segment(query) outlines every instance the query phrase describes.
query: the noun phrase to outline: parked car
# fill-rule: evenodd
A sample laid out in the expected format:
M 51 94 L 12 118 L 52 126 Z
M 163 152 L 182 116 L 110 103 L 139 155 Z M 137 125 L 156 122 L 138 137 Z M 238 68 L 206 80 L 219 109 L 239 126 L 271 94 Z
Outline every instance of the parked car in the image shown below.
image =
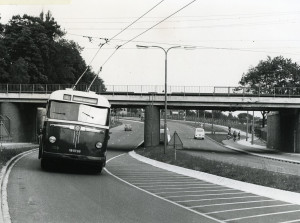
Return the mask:
M 205 137 L 205 132 L 203 128 L 197 128 L 195 129 L 194 138 L 197 139 L 203 139 L 204 141 Z
M 164 142 L 164 128 L 160 128 L 160 142 Z M 171 138 L 170 135 L 169 129 L 167 127 L 167 136 L 168 142 L 169 142 Z
M 125 124 L 124 130 L 127 131 L 132 131 L 132 126 L 129 124 Z

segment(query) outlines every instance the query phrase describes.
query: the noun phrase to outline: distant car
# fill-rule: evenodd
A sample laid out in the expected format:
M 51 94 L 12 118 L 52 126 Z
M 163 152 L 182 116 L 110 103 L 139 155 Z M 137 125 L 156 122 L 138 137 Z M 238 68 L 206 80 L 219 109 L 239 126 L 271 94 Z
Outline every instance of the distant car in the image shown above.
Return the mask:
M 124 130 L 127 131 L 132 131 L 132 126 L 129 124 L 125 124 Z
M 205 137 L 205 132 L 203 128 L 197 128 L 195 129 L 194 138 L 197 139 L 203 139 L 204 141 Z
M 160 142 L 164 142 L 164 128 L 160 128 Z M 170 135 L 169 129 L 167 127 L 167 138 L 168 142 L 169 142 L 171 138 Z

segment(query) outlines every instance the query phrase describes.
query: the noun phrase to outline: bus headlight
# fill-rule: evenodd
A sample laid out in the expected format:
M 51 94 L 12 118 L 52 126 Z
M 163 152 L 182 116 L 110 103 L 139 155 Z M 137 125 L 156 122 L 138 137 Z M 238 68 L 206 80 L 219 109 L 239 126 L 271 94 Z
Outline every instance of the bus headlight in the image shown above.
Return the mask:
M 49 138 L 49 142 L 52 143 L 53 143 L 57 140 L 56 139 L 54 136 L 50 136 Z
M 95 145 L 96 148 L 98 149 L 102 148 L 102 143 L 101 142 L 97 142 Z

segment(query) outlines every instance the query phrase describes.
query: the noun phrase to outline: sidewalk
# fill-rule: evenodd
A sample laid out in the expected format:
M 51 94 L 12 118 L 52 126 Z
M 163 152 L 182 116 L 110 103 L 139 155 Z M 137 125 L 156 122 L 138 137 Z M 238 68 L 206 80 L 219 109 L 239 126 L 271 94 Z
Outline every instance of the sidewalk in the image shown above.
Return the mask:
M 222 142 L 226 147 L 231 149 L 248 153 L 252 155 L 253 155 L 270 159 L 278 160 L 291 163 L 300 164 L 300 154 L 298 153 L 287 153 L 280 151 L 266 148 L 266 147 L 265 143 L 256 138 L 253 144 L 251 143 L 251 139 L 247 139 L 249 140 L 247 142 L 246 139 L 238 140 L 235 143 L 232 139 L 228 140 L 223 140 Z

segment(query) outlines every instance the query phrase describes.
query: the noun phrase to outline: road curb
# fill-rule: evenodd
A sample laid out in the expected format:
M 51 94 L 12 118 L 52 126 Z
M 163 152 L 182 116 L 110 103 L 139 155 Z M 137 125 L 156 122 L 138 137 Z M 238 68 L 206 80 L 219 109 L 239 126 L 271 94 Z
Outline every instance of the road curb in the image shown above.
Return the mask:
M 208 182 L 247 192 L 255 194 L 273 199 L 295 204 L 300 205 L 300 193 L 293 192 L 272 188 L 267 187 L 253 184 L 239 181 L 231 179 L 210 174 L 198 171 L 188 169 L 181 167 L 168 164 L 147 158 L 143 156 L 139 155 L 133 151 L 128 153 L 130 156 L 140 161 L 162 169 L 163 169 L 183 175 L 188 176 Z
M 32 149 L 27 151 L 26 151 L 19 154 L 13 157 L 8 161 L 6 163 L 2 168 L 1 170 L 0 177 L 0 222 L 5 223 L 9 223 L 11 222 L 7 200 L 7 190 L 6 192 L 7 187 L 8 179 L 11 168 L 15 165 L 16 162 L 24 156 L 34 152 L 38 149 Z

